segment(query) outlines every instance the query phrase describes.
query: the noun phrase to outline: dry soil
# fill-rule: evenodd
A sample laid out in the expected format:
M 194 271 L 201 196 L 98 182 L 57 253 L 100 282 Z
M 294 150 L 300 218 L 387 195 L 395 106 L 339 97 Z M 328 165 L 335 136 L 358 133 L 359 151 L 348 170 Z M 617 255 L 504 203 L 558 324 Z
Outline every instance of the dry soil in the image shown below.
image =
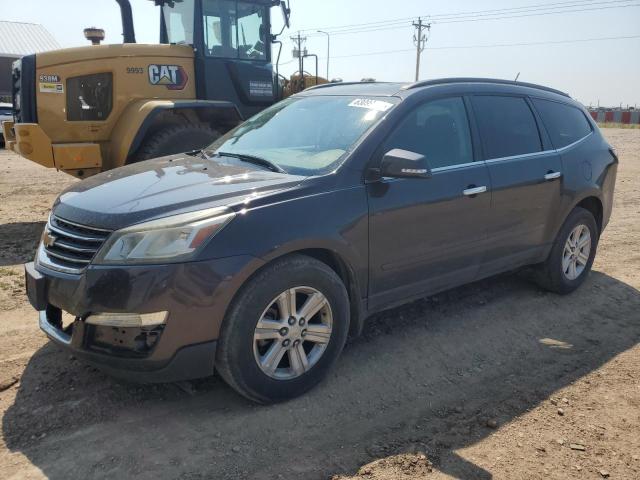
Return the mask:
M 75 180 L 4 152 L 0 154 L 0 478 L 16 479 L 49 477 L 55 479 L 118 478 L 216 479 L 235 478 L 262 479 L 437 479 L 640 478 L 640 146 L 640 130 L 605 129 L 605 134 L 621 155 L 613 218 L 602 238 L 593 273 L 579 290 L 564 298 L 533 287 L 524 273 L 502 275 L 371 317 L 363 337 L 350 341 L 334 373 L 320 386 L 297 400 L 268 407 L 251 405 L 215 377 L 191 383 L 142 386 L 120 383 L 78 362 L 49 343 L 36 324 L 36 316 L 24 297 L 21 263 L 30 260 L 55 195 Z

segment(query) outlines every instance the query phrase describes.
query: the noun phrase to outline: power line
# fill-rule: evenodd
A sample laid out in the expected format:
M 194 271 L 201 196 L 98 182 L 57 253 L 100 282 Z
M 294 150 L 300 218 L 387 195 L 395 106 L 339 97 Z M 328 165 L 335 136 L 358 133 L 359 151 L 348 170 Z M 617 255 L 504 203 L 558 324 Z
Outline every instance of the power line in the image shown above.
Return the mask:
M 580 8 L 578 9 L 535 13 L 519 15 L 502 16 L 500 17 L 474 18 L 466 20 L 455 20 L 437 21 L 434 23 L 444 24 L 469 22 L 491 20 L 499 20 L 516 18 L 551 15 L 569 13 L 604 10 L 613 9 L 635 7 L 640 6 L 640 2 L 636 4 L 603 6 L 602 7 L 584 8 Z M 634 0 L 625 0 L 629 2 Z
M 493 9 L 447 13 L 432 15 L 436 18 L 462 16 L 475 16 L 483 14 L 501 14 L 506 12 L 535 10 L 548 9 L 568 8 L 587 4 L 599 4 L 622 3 L 627 2 L 632 0 L 611 0 L 607 1 L 603 0 L 570 0 L 572 1 L 555 2 L 524 5 L 517 7 L 513 7 Z
M 524 46 L 556 45 L 576 43 L 603 41 L 635 39 L 640 38 L 640 34 L 636 35 L 603 37 L 576 39 L 567 40 L 532 42 L 493 44 L 460 45 L 433 47 L 425 47 L 426 50 L 443 50 L 460 49 L 483 48 L 517 47 Z M 392 50 L 343 55 L 332 55 L 332 58 L 348 58 L 364 56 L 370 56 L 414 52 L 414 49 L 400 49 L 396 50 Z
M 572 8 L 580 6 L 593 6 L 610 4 L 627 3 L 636 0 L 574 0 L 570 1 L 536 4 L 525 6 L 486 10 L 469 11 L 452 13 L 448 13 L 429 15 L 424 15 L 433 20 L 444 20 L 450 18 L 474 17 L 490 15 L 503 15 L 513 13 L 525 13 L 529 11 L 553 9 Z M 334 32 L 364 28 L 373 28 L 383 26 L 395 25 L 399 23 L 405 23 L 412 20 L 416 17 L 403 17 L 389 20 L 346 25 L 322 28 Z M 302 31 L 309 31 L 314 29 L 312 29 Z
M 553 11 L 541 11 L 528 13 L 514 12 L 519 14 L 510 15 L 502 14 L 494 14 L 499 16 L 478 16 L 466 18 L 447 18 L 432 16 L 428 17 L 432 24 L 442 24 L 459 23 L 520 18 L 553 15 L 569 13 L 594 11 L 634 7 L 640 6 L 640 3 L 621 5 L 617 3 L 625 3 L 638 0 L 617 0 L 613 1 L 595 3 L 591 2 L 591 8 L 578 8 Z M 352 29 L 334 30 L 330 31 L 331 35 L 341 35 L 361 33 L 365 33 L 406 28 L 412 26 L 404 20 L 395 20 L 395 21 L 377 26 L 350 28 Z M 605 5 L 610 3 L 616 3 L 616 5 Z M 579 5 L 571 5 L 570 7 L 576 7 Z M 314 37 L 318 35 L 309 35 L 309 37 Z
M 479 21 L 500 20 L 550 15 L 562 13 L 583 12 L 598 10 L 604 10 L 616 8 L 636 7 L 640 6 L 640 3 L 637 4 L 620 6 L 585 9 L 571 10 L 560 12 L 546 12 L 534 14 L 497 17 L 485 18 L 480 18 L 464 20 L 438 21 L 433 21 L 430 23 L 438 25 L 456 23 L 475 22 Z M 392 30 L 405 29 L 411 26 L 408 23 L 403 25 L 357 30 L 332 33 L 332 35 L 343 35 L 374 32 Z

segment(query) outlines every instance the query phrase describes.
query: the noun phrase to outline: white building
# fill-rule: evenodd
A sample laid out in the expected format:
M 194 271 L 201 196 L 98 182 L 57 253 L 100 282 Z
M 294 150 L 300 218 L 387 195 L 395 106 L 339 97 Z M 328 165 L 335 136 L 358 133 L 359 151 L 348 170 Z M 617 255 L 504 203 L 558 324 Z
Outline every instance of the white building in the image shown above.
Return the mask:
M 8 96 L 10 101 L 11 91 L 11 66 L 14 61 L 22 56 L 60 48 L 60 46 L 54 38 L 42 25 L 29 23 L 18 22 L 0 21 L 0 98 Z

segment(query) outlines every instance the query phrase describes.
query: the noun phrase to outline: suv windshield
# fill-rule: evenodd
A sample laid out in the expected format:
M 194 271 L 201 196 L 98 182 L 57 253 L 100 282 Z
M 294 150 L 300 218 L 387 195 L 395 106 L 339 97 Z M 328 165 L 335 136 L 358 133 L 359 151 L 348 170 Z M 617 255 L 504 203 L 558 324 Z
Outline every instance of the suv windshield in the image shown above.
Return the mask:
M 392 97 L 314 96 L 313 97 L 289 98 L 261 112 L 216 141 L 204 151 L 208 154 L 231 154 L 258 157 L 268 161 L 288 173 L 300 175 L 320 175 L 331 171 L 338 167 L 353 145 L 397 103 L 399 99 Z

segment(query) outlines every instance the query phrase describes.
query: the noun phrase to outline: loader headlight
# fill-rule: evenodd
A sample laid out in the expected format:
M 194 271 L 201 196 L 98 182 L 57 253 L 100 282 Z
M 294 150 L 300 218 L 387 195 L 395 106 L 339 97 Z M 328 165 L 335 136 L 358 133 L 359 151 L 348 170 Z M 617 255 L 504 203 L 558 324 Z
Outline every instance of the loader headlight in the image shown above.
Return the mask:
M 235 217 L 235 213 L 226 208 L 214 208 L 172 216 L 139 224 L 114 232 L 105 243 L 96 256 L 93 263 L 102 264 L 117 264 L 173 262 L 190 258 L 216 234 Z
M 66 83 L 67 116 L 67 120 L 72 121 L 99 121 L 106 120 L 112 110 L 113 96 L 113 77 L 112 73 L 99 73 L 97 74 L 87 75 L 69 78 Z

